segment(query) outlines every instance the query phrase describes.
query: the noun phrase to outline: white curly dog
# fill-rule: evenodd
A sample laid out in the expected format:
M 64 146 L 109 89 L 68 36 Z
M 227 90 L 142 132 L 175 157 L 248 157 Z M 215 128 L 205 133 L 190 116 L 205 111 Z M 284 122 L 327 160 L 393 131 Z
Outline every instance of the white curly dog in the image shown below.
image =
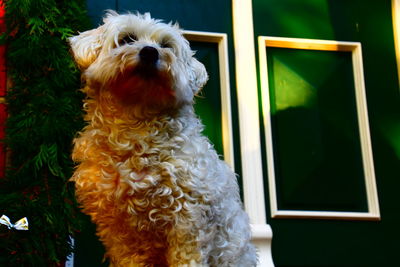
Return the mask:
M 100 27 L 82 33 L 69 39 L 75 60 L 82 71 L 82 77 L 85 84 L 83 91 L 87 96 L 84 102 L 86 126 L 74 141 L 73 159 L 79 164 L 72 178 L 76 185 L 77 197 L 83 208 L 97 226 L 97 233 L 106 248 L 106 256 L 114 266 L 257 266 L 256 248 L 250 243 L 250 230 L 248 216 L 243 210 L 235 174 L 219 157 L 207 138 L 202 135 L 203 126 L 194 112 L 193 106 L 194 96 L 206 82 L 208 77 L 204 66 L 196 59 L 178 26 L 152 19 L 149 14 L 121 14 L 109 11 Z

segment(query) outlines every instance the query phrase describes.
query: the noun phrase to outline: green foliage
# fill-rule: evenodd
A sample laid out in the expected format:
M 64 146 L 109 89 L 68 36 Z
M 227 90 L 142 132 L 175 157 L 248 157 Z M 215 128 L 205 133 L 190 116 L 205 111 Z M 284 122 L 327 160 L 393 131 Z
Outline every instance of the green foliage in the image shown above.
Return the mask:
M 5 214 L 14 222 L 23 217 L 27 217 L 29 221 L 29 231 L 10 230 L 0 225 L 0 266 L 60 266 L 70 252 L 69 238 L 79 227 L 79 214 L 74 197 L 73 185 L 67 182 L 74 168 L 70 157 L 73 136 L 82 126 L 81 102 L 82 96 L 78 91 L 80 84 L 79 73 L 73 62 L 66 39 L 74 33 L 84 30 L 88 24 L 84 0 L 59 1 L 55 0 L 5 0 L 7 32 L 1 37 L 2 43 L 7 43 L 7 75 L 11 81 L 6 98 L 9 117 L 6 123 L 6 145 L 8 152 L 7 168 L 5 177 L 0 179 L 0 215 Z

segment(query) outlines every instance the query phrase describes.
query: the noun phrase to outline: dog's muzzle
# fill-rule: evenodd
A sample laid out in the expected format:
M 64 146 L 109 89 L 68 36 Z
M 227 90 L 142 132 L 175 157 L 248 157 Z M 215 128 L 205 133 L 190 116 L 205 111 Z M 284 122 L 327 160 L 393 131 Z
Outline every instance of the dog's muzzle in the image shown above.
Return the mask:
M 153 47 L 149 46 L 145 46 L 140 50 L 139 55 L 140 60 L 141 64 L 144 64 L 150 66 L 154 66 L 157 62 L 159 58 L 159 54 L 157 49 Z

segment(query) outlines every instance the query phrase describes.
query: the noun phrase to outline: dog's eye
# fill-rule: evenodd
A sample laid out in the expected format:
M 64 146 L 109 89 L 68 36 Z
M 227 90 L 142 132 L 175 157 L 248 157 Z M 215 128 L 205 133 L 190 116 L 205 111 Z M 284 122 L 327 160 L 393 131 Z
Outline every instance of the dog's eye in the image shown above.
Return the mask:
M 132 34 L 128 34 L 124 36 L 119 40 L 119 45 L 121 46 L 125 44 L 133 43 L 133 42 L 137 41 L 137 39 L 136 35 Z
M 172 48 L 171 42 L 168 40 L 163 40 L 160 44 L 161 47 L 164 48 Z

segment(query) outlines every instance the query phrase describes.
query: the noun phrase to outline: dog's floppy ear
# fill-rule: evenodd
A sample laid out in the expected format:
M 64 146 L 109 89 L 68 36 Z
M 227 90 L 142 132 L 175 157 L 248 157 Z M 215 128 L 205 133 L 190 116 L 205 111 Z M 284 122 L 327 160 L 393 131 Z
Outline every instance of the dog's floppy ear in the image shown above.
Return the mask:
M 80 69 L 84 69 L 88 68 L 96 59 L 101 49 L 102 45 L 102 36 L 103 30 L 101 26 L 99 28 L 83 32 L 78 35 L 70 37 L 68 40 L 70 44 L 74 58 Z
M 194 58 L 192 58 L 191 63 L 191 69 L 193 72 L 192 88 L 194 93 L 195 94 L 200 91 L 201 88 L 205 85 L 208 80 L 208 75 L 207 73 L 204 65 L 196 59 Z

